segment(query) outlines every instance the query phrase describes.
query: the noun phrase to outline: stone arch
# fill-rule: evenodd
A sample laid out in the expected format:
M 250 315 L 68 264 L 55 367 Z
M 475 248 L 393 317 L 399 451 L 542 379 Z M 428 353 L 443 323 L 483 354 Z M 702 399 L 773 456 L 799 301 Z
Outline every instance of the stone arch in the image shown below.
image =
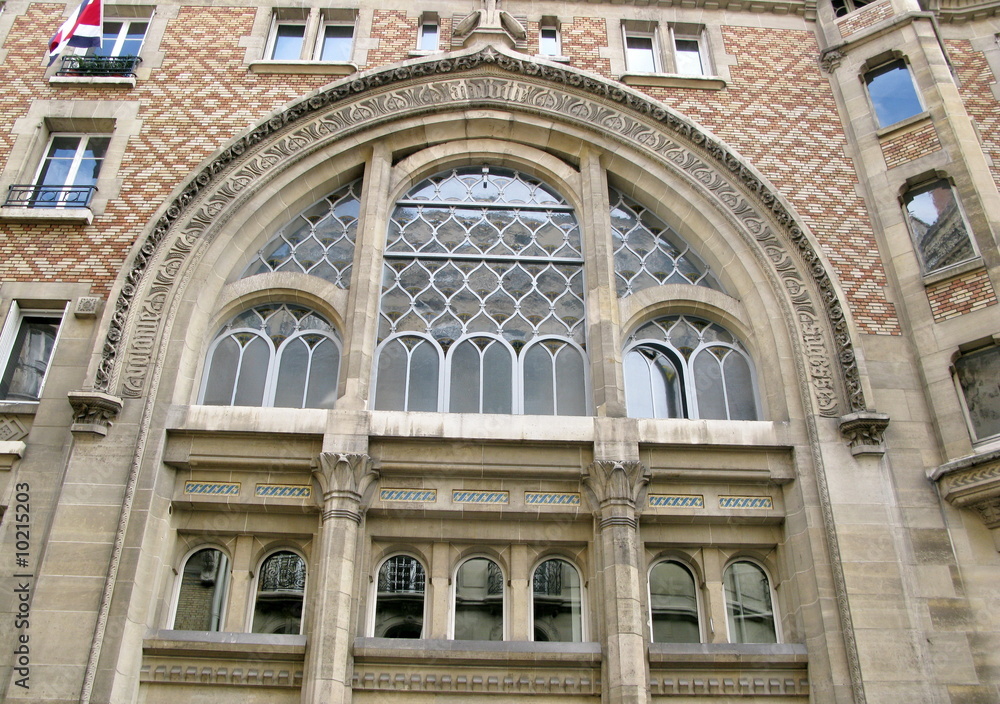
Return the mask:
M 640 93 L 580 71 L 532 59 L 492 46 L 483 49 L 418 60 L 387 69 L 376 69 L 332 85 L 287 107 L 233 141 L 183 184 L 135 248 L 134 258 L 122 279 L 109 320 L 103 352 L 94 372 L 94 389 L 99 392 L 133 398 L 145 396 L 178 283 L 191 268 L 194 255 L 230 215 L 259 193 L 275 174 L 332 143 L 402 119 L 446 110 L 495 109 L 528 115 L 542 115 L 580 130 L 600 134 L 649 156 L 681 176 L 723 212 L 755 246 L 768 265 L 775 289 L 782 291 L 797 338 L 814 407 L 820 415 L 831 417 L 868 411 L 852 338 L 851 323 L 835 276 L 814 239 L 779 194 L 745 160 L 695 123 Z

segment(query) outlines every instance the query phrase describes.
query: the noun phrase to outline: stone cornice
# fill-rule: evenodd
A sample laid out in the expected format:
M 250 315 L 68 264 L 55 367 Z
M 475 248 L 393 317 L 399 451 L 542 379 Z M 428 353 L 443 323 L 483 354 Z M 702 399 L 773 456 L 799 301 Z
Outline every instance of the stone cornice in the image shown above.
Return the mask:
M 1000 528 L 1000 449 L 982 454 L 969 456 L 944 464 L 928 473 L 929 478 L 937 483 L 939 492 L 943 498 L 957 508 L 970 508 L 976 511 L 989 529 Z

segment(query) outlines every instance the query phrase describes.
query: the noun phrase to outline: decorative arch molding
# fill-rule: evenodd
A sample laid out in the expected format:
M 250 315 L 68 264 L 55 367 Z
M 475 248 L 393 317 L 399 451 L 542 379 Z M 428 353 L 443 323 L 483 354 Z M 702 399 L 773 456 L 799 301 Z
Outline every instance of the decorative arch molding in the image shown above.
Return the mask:
M 581 71 L 524 57 L 502 48 L 491 47 L 374 70 L 334 84 L 286 108 L 232 142 L 184 185 L 149 229 L 123 281 L 113 311 L 94 382 L 95 391 L 135 398 L 144 395 L 176 286 L 190 266 L 190 256 L 203 240 L 210 239 L 228 213 L 242 206 L 278 172 L 329 143 L 403 117 L 451 110 L 489 107 L 541 115 L 590 130 L 648 154 L 697 185 L 759 248 L 785 292 L 796 327 L 817 412 L 828 417 L 868 411 L 844 304 L 830 269 L 813 238 L 777 192 L 741 157 L 692 121 L 636 91 Z

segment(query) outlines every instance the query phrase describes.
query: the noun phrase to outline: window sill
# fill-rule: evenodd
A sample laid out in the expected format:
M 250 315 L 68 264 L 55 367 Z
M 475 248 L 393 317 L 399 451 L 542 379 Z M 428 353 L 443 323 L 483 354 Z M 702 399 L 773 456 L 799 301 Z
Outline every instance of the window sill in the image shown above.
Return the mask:
M 108 85 L 127 86 L 133 89 L 136 85 L 136 77 L 132 76 L 59 76 L 52 75 L 49 79 L 49 83 L 55 85 Z
M 480 662 L 484 660 L 492 660 L 510 664 L 518 663 L 525 665 L 537 664 L 570 663 L 599 666 L 601 661 L 601 648 L 599 643 L 591 642 L 574 643 L 521 641 L 472 641 L 429 639 L 406 639 L 361 637 L 354 640 L 354 655 L 356 660 L 402 663 L 426 663 L 429 659 L 439 663 Z
M 0 413 L 7 415 L 35 415 L 38 407 L 38 401 L 0 400 Z
M 416 49 L 408 52 L 408 55 L 413 58 L 417 58 L 430 56 L 438 54 L 443 53 L 443 50 L 439 49 L 431 50 L 424 50 Z
M 546 60 L 552 62 L 567 64 L 571 63 L 571 58 L 567 56 L 563 55 L 553 55 L 535 54 L 534 57 L 538 59 Z
M 2 206 L 0 210 L 0 219 L 15 221 L 62 222 L 90 224 L 93 222 L 94 213 L 90 207 L 82 208 L 36 208 L 13 206 Z
M 305 61 L 299 61 L 259 61 L 253 62 L 248 66 L 251 72 L 264 75 L 275 74 L 322 75 L 345 76 L 355 73 L 358 69 L 354 63 L 339 62 Z
M 981 256 L 976 256 L 975 258 L 962 262 L 925 274 L 922 279 L 925 287 L 933 285 L 956 277 L 974 271 L 985 268 Z
M 808 660 L 806 647 L 801 644 L 757 644 L 709 643 L 649 643 L 649 663 L 658 665 L 675 664 L 681 665 L 710 662 L 721 667 L 728 663 L 744 665 L 748 667 L 780 664 L 786 666 L 797 666 L 806 667 Z
M 631 86 L 652 87 L 692 88 L 710 90 L 720 90 L 726 87 L 725 79 L 715 76 L 690 76 L 675 74 L 649 73 L 625 73 L 620 76 L 621 82 Z
M 879 128 L 876 132 L 876 136 L 881 140 L 885 139 L 891 136 L 895 138 L 897 132 L 901 133 L 923 123 L 931 121 L 931 115 L 927 110 L 887 126 Z
M 255 633 L 215 632 L 191 631 L 165 629 L 151 632 L 143 642 L 143 653 L 149 655 L 174 655 L 216 657 L 223 656 L 229 659 L 292 661 L 304 659 L 306 645 L 306 635 L 278 635 Z

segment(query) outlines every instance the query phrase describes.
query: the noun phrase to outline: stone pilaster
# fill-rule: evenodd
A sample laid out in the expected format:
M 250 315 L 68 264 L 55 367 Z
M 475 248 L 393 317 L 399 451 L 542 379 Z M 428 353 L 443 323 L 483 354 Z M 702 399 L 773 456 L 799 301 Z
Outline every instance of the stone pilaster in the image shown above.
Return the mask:
M 604 626 L 604 681 L 605 701 L 614 704 L 647 704 L 649 697 L 644 610 L 642 606 L 637 527 L 637 508 L 644 498 L 650 478 L 650 471 L 638 461 L 597 460 L 584 472 L 583 486 L 594 510 L 599 526 L 599 568 L 605 603 Z
M 322 521 L 315 564 L 311 571 L 310 628 L 306 665 L 306 679 L 302 692 L 302 704 L 346 704 L 351 701 L 351 628 L 352 600 L 359 530 L 379 476 L 372 458 L 366 454 L 325 452 L 319 455 L 312 473 L 322 492 Z

